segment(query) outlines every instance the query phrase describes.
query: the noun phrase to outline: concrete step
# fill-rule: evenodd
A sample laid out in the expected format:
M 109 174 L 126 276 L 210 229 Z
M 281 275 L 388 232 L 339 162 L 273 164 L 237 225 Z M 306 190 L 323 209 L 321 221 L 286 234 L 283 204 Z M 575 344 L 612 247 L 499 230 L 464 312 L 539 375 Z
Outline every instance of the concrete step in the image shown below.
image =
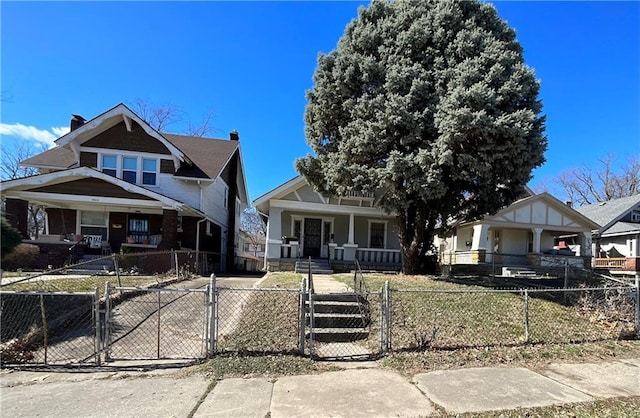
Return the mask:
M 313 334 L 314 340 L 321 342 L 347 342 L 365 339 L 369 336 L 369 331 L 365 328 L 315 328 L 312 330 Z M 308 333 L 306 337 L 310 337 Z
M 328 313 L 351 314 L 359 314 L 361 310 L 359 302 L 343 302 L 321 301 L 314 301 L 314 313 Z M 307 312 L 309 310 L 307 302 Z
M 357 328 L 362 328 L 368 326 L 370 321 L 365 315 L 354 313 L 343 314 L 337 313 L 314 313 L 314 327 L 323 329 L 328 328 L 334 329 L 337 328 L 344 328 L 348 329 Z M 307 325 L 310 326 L 310 317 L 307 317 Z
M 313 295 L 314 303 L 321 302 L 354 302 L 367 303 L 366 299 L 363 295 L 354 293 L 317 293 Z M 308 298 L 308 294 L 304 296 Z

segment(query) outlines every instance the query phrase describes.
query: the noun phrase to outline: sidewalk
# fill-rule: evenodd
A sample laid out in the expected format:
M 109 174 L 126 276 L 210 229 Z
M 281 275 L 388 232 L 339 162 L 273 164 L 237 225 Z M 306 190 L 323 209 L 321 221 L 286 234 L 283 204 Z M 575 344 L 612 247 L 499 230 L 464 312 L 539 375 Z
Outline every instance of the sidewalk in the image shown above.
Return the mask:
M 522 368 L 490 367 L 435 371 L 416 375 L 409 380 L 396 373 L 375 368 L 365 369 L 350 369 L 313 375 L 290 376 L 277 378 L 224 379 L 213 383 L 201 376 L 184 376 L 180 371 L 170 370 L 147 372 L 132 371 L 75 373 L 61 372 L 0 371 L 0 415 L 15 417 L 79 417 L 125 417 L 148 416 L 185 417 L 192 413 L 196 417 L 299 417 L 303 416 L 396 417 L 427 416 L 436 412 L 436 405 L 451 413 L 475 412 L 555 405 L 591 401 L 599 398 L 640 396 L 640 358 L 610 362 L 574 364 L 555 363 L 538 372 Z

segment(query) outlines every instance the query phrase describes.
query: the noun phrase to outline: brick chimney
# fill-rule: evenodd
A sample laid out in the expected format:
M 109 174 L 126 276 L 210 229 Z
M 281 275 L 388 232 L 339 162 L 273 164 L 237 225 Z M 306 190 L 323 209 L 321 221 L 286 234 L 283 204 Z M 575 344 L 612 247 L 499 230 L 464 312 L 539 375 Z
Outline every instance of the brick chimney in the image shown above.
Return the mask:
M 86 121 L 83 117 L 72 113 L 72 117 L 70 123 L 70 131 L 73 131 L 78 128 L 82 126 Z
M 229 133 L 229 137 L 231 141 L 239 141 L 239 135 L 237 131 L 235 130 L 234 130 Z

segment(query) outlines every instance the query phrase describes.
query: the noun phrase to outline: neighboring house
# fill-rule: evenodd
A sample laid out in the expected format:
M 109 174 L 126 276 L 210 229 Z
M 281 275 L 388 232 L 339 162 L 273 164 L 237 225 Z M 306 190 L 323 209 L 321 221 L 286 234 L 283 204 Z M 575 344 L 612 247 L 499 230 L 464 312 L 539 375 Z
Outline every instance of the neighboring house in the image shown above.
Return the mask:
M 263 267 L 263 261 L 265 253 L 266 240 L 263 234 L 251 234 L 243 230 L 239 230 L 239 242 L 238 246 L 240 250 L 238 254 L 236 265 L 237 270 L 250 271 L 260 271 Z
M 613 273 L 640 275 L 640 194 L 612 200 L 595 204 L 579 206 L 576 210 L 600 225 L 596 228 L 593 235 L 594 249 L 594 267 L 608 269 Z
M 323 258 L 328 260 L 332 269 L 339 271 L 352 269 L 357 258 L 364 269 L 399 269 L 401 262 L 395 216 L 386 213 L 375 204 L 378 198 L 375 194 L 359 193 L 351 193 L 347 196 L 339 197 L 325 196 L 315 191 L 302 176 L 298 176 L 256 199 L 253 204 L 261 215 L 267 219 L 266 253 L 264 259 L 265 267 L 268 271 L 293 270 L 296 262 L 299 258 Z
M 266 248 L 266 238 L 262 233 L 258 234 L 251 234 L 243 230 L 240 230 L 239 241 L 240 254 L 245 255 L 251 255 L 255 257 L 263 258 L 265 254 Z
M 210 139 L 157 132 L 124 104 L 120 104 L 89 121 L 75 115 L 71 122 L 71 132 L 56 140 L 54 148 L 23 161 L 22 165 L 34 167 L 41 171 L 39 175 L 2 182 L 1 196 L 6 200 L 7 218 L 27 237 L 27 205 L 32 204 L 44 208 L 46 215 L 45 235 L 42 241 L 83 240 L 89 251 L 107 253 L 123 250 L 136 251 L 185 248 L 214 254 L 215 259 L 208 261 L 224 272 L 227 266 L 233 266 L 241 213 L 248 205 L 248 196 L 238 134 L 232 131 L 229 140 Z
M 440 238 L 436 244 L 439 248 L 441 265 L 476 264 L 553 267 L 568 263 L 576 268 L 589 267 L 591 263 L 591 231 L 599 225 L 547 193 L 535 194 L 527 187 L 525 196 L 495 214 L 474 222 L 465 222 L 454 225 L 452 234 L 444 239 Z M 571 251 L 560 238 L 564 236 L 577 236 L 577 244 Z

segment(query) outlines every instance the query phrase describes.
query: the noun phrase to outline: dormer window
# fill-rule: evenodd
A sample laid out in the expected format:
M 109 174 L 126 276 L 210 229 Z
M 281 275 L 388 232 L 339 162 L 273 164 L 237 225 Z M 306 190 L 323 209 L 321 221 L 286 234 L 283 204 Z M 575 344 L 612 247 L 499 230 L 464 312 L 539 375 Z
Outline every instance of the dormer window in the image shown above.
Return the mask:
M 153 186 L 157 185 L 157 172 L 159 164 L 157 159 L 149 158 L 145 158 L 134 156 L 122 156 L 103 154 L 101 157 L 101 168 L 102 172 L 111 176 L 116 177 L 133 184 L 140 184 Z
M 127 182 L 135 184 L 136 183 L 137 165 L 138 161 L 136 157 L 123 157 L 122 160 L 123 165 L 122 174 L 122 179 Z
M 156 185 L 157 170 L 158 164 L 157 160 L 153 159 L 149 159 L 143 158 L 142 161 L 142 184 L 149 185 Z
M 102 155 L 102 172 L 111 176 L 117 177 L 117 156 L 113 155 Z

